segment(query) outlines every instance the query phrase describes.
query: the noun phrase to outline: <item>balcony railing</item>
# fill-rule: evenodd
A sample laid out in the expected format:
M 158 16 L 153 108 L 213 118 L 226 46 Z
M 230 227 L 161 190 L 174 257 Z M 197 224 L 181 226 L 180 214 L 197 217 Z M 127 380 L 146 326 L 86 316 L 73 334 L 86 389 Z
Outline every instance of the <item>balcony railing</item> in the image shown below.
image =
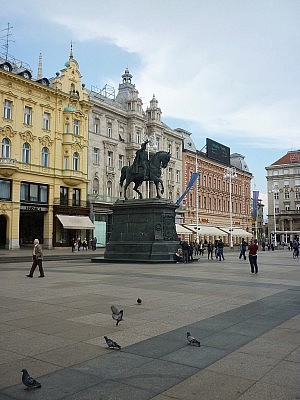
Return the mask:
M 17 162 L 17 160 L 13 158 L 4 157 L 0 157 L 0 167 L 1 175 L 9 177 L 10 176 L 14 174 L 19 168 Z

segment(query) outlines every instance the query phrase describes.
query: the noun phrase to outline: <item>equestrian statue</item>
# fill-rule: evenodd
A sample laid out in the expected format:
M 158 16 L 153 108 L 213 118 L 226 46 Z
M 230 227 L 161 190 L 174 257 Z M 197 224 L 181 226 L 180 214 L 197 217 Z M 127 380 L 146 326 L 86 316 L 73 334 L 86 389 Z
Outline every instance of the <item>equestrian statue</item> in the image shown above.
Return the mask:
M 166 168 L 171 157 L 170 152 L 160 151 L 155 154 L 148 160 L 148 156 L 146 150 L 147 143 L 150 142 L 147 140 L 141 144 L 141 148 L 136 152 L 136 156 L 132 165 L 130 166 L 124 166 L 121 171 L 120 184 L 122 188 L 125 179 L 126 181 L 124 188 L 124 196 L 127 200 L 126 191 L 130 183 L 133 182 L 134 186 L 133 190 L 137 193 L 140 199 L 143 199 L 142 194 L 139 189 L 140 185 L 145 181 L 154 182 L 156 189 L 157 194 L 156 198 L 160 199 L 162 194 L 164 193 L 164 187 L 163 182 L 161 178 L 161 168 Z M 159 183 L 161 185 L 161 189 L 159 192 Z

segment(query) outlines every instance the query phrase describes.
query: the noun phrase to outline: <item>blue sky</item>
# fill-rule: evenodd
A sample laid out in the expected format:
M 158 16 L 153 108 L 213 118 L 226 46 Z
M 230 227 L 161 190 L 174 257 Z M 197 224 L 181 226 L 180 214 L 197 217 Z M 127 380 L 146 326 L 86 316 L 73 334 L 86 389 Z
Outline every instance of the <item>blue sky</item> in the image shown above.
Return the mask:
M 102 88 L 107 83 L 117 88 L 125 68 L 129 68 L 146 109 L 154 93 L 161 108 L 163 121 L 173 128 L 180 127 L 192 132 L 192 137 L 198 149 L 204 147 L 206 136 L 231 147 L 231 151 L 243 154 L 250 170 L 254 176 L 252 184 L 266 203 L 266 174 L 265 167 L 277 160 L 288 151 L 300 148 L 300 73 L 300 1 L 296 0 L 151 0 L 122 0 L 50 1 L 33 0 L 8 2 L 0 0 L 1 12 L 0 30 L 7 28 L 7 22 L 13 27 L 9 51 L 14 57 L 28 63 L 36 77 L 39 53 L 43 54 L 43 76 L 50 77 L 62 68 L 69 55 L 71 41 L 73 41 L 73 53 L 79 64 L 84 83 L 89 89 L 92 85 Z M 2 31 L 0 35 L 3 39 L 6 32 Z M 2 38 L 1 45 L 6 43 Z

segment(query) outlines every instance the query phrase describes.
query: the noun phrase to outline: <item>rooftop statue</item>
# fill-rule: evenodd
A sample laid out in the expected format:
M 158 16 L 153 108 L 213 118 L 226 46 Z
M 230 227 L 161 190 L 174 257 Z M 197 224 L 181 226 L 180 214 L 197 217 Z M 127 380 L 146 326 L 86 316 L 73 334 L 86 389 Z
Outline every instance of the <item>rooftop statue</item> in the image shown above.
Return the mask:
M 132 165 L 130 166 L 124 166 L 121 171 L 120 184 L 122 188 L 125 179 L 126 181 L 124 188 L 124 196 L 127 200 L 126 191 L 130 183 L 133 182 L 134 186 L 133 190 L 138 193 L 139 198 L 142 199 L 142 194 L 139 189 L 140 185 L 145 181 L 150 181 L 155 183 L 157 195 L 156 198 L 160 199 L 162 194 L 164 193 L 164 187 L 163 183 L 161 179 L 161 168 L 166 168 L 170 159 L 170 152 L 160 151 L 155 154 L 148 160 L 148 156 L 146 151 L 146 147 L 148 143 L 148 139 L 142 143 L 141 148 L 136 152 L 136 156 Z M 161 186 L 161 190 L 159 190 L 159 183 Z

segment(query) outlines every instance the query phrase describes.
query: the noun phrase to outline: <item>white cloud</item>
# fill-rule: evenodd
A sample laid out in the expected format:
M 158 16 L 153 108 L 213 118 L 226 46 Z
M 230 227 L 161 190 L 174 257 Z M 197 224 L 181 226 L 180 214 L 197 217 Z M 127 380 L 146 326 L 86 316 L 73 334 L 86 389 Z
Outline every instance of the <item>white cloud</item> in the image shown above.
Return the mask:
M 265 147 L 290 148 L 291 144 L 299 142 L 300 124 L 299 110 L 300 106 L 299 89 L 300 85 L 299 64 L 300 30 L 299 25 L 300 3 L 292 0 L 279 1 L 263 0 L 242 1 L 238 0 L 210 0 L 174 0 L 168 1 L 122 0 L 106 1 L 89 0 L 85 2 L 65 0 L 64 2 L 53 1 L 45 14 L 43 2 L 29 0 L 29 4 L 39 16 L 67 28 L 75 39 L 80 42 L 91 41 L 107 41 L 129 52 L 139 54 L 141 61 L 139 68 L 133 72 L 136 86 L 147 104 L 155 92 L 164 116 L 188 120 L 202 131 L 235 139 L 244 138 L 245 145 L 252 143 Z M 95 56 L 101 64 L 101 56 L 95 47 Z

